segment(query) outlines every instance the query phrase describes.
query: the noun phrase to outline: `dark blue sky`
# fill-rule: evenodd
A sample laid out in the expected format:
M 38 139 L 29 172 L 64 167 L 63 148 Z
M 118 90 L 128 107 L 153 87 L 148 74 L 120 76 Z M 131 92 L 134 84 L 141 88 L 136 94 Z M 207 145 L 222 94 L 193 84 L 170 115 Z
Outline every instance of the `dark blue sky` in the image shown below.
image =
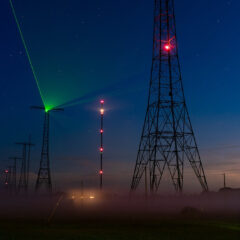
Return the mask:
M 151 62 L 152 41 L 153 1 L 147 0 L 123 0 L 118 3 L 109 0 L 101 1 L 94 0 L 90 2 L 73 0 L 75 13 L 78 5 L 80 10 L 75 24 L 70 29 L 84 29 L 85 34 L 79 38 L 79 44 L 91 49 L 92 40 L 87 38 L 94 35 L 96 42 L 101 41 L 104 54 L 103 59 L 112 59 L 118 67 L 125 58 L 127 67 L 113 68 L 103 61 L 104 69 L 99 77 L 107 87 L 104 80 L 106 76 L 113 77 L 113 85 L 105 91 L 96 94 L 86 102 L 66 108 L 64 113 L 53 113 L 51 120 L 51 164 L 54 182 L 57 188 L 64 187 L 76 187 L 82 179 L 87 186 L 94 186 L 98 180 L 97 172 L 98 166 L 99 125 L 98 106 L 99 97 L 103 95 L 106 101 L 105 129 L 105 174 L 106 184 L 110 187 L 120 187 L 128 189 L 135 161 L 140 134 L 146 108 Z M 236 0 L 210 0 L 195 1 L 185 0 L 175 1 L 179 52 L 186 98 L 192 122 L 209 182 L 210 188 L 215 189 L 221 185 L 221 173 L 225 171 L 232 186 L 237 186 L 240 179 L 240 138 L 239 81 L 240 31 L 239 26 L 240 18 L 239 14 L 240 2 Z M 8 1 L 1 3 L 0 14 L 1 18 L 0 25 L 1 34 L 0 45 L 0 77 L 1 99 L 0 103 L 2 112 L 0 123 L 2 127 L 0 140 L 1 162 L 2 169 L 9 164 L 7 158 L 21 153 L 19 147 L 14 145 L 14 141 L 24 141 L 30 133 L 36 146 L 33 150 L 33 155 L 31 171 L 35 174 L 39 165 L 43 116 L 41 112 L 30 110 L 29 105 L 41 104 L 41 99 L 20 37 Z M 52 3 L 47 7 L 58 10 L 64 3 L 54 5 L 57 1 L 48 1 Z M 28 11 L 29 0 L 22 0 L 21 9 Z M 86 57 L 86 54 L 79 57 L 79 67 Z M 98 54 L 92 61 L 93 65 L 101 58 Z M 192 185 L 186 180 L 186 187 L 193 189 Z M 187 180 L 191 175 L 191 171 L 186 170 Z M 99 31 L 99 22 L 104 26 Z M 39 40 L 39 49 L 44 48 Z M 124 53 L 119 57 L 119 48 Z M 121 77 L 116 78 L 121 70 Z M 90 52 L 90 56 L 94 57 L 94 53 Z M 18 12 L 19 16 L 26 13 Z M 29 37 L 32 31 L 27 31 Z M 41 33 L 45 31 L 43 26 Z

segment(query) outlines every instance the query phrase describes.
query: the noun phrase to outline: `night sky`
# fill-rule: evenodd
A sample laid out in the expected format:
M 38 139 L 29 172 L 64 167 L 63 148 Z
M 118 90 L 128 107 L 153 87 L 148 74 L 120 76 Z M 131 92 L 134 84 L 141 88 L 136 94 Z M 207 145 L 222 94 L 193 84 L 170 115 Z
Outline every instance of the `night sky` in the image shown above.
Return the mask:
M 98 183 L 99 148 L 99 100 L 104 97 L 106 104 L 104 143 L 105 147 L 104 160 L 104 185 L 110 189 L 127 190 L 129 189 L 137 152 L 138 145 L 146 108 L 151 64 L 153 20 L 153 0 L 124 0 L 120 1 L 104 0 L 83 1 L 79 0 L 35 0 L 12 0 L 35 69 L 41 94 L 35 80 L 8 0 L 1 2 L 0 15 L 0 29 L 1 33 L 0 46 L 0 81 L 1 129 L 0 146 L 1 158 L 0 166 L 2 170 L 10 164 L 8 157 L 21 155 L 21 148 L 13 142 L 27 140 L 29 134 L 36 145 L 33 149 L 31 168 L 32 186 L 39 166 L 42 137 L 43 112 L 29 109 L 31 105 L 44 105 L 49 107 L 66 106 L 65 111 L 51 114 L 51 165 L 54 187 L 58 190 L 78 187 L 82 179 L 87 187 L 96 187 Z M 240 81 L 239 65 L 240 47 L 238 43 L 240 39 L 239 16 L 240 4 L 239 0 L 204 0 L 200 1 L 176 0 L 175 7 L 180 58 L 186 99 L 188 108 L 211 190 L 216 190 L 222 186 L 222 173 L 227 172 L 227 185 L 240 188 L 240 122 L 239 95 Z M 185 189 L 191 191 L 201 190 L 197 181 L 189 181 L 193 171 L 187 168 L 185 174 Z M 169 187 L 168 174 L 163 179 L 162 190 L 166 191 Z

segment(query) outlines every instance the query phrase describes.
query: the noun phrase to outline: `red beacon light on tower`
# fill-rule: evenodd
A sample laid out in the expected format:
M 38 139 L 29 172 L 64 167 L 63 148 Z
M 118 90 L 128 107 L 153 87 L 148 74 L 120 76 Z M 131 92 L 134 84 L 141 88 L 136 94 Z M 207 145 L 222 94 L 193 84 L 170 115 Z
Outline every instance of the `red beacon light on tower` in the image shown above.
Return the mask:
M 101 171 L 100 169 L 99 174 L 102 175 L 103 173 L 102 169 Z
M 172 38 L 166 41 L 163 41 L 163 49 L 168 52 L 169 52 L 173 49 L 175 48 L 175 44 L 174 41 L 175 37 L 172 37 Z
M 168 43 L 164 45 L 164 49 L 167 51 L 170 51 L 171 49 L 171 45 Z
M 6 173 L 10 172 L 6 169 L 5 172 Z
M 100 100 L 100 103 L 103 104 L 104 104 L 104 100 Z
M 100 147 L 100 152 L 102 153 L 104 149 L 102 148 L 104 147 Z

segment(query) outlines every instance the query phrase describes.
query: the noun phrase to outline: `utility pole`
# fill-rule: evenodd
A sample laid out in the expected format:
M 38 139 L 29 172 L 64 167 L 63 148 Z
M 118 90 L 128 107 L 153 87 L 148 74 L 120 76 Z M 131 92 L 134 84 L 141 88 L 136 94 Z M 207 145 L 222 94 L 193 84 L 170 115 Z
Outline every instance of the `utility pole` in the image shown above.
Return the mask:
M 49 125 L 50 116 L 50 112 L 55 112 L 65 110 L 62 108 L 58 108 L 46 109 L 45 107 L 41 106 L 33 106 L 30 108 L 34 109 L 43 110 L 45 114 L 44 115 L 44 125 L 43 130 L 42 149 L 41 154 L 40 165 L 39 169 L 36 183 L 35 188 L 36 191 L 40 190 L 40 187 L 45 187 L 50 194 L 52 193 L 52 184 L 50 168 L 49 149 L 49 131 L 50 123 Z
M 226 174 L 224 172 L 223 176 L 224 180 L 224 188 L 226 188 Z
M 188 160 L 201 186 L 203 191 L 208 191 L 208 186 L 203 167 L 195 137 L 187 108 L 184 94 L 178 51 L 175 20 L 174 5 L 174 0 L 155 0 L 153 50 L 151 75 L 149 89 L 148 103 L 135 165 L 131 186 L 132 191 L 137 189 L 144 174 L 145 168 L 148 165 L 150 179 L 149 180 L 150 193 L 157 193 L 164 171 L 168 171 L 171 177 L 174 189 L 177 193 L 181 193 L 183 189 L 183 178 L 184 162 Z
M 81 193 L 80 192 L 81 195 L 80 197 L 81 201 L 81 208 L 83 205 L 85 196 L 84 193 L 84 183 L 82 179 L 81 184 L 81 189 L 80 187 Z

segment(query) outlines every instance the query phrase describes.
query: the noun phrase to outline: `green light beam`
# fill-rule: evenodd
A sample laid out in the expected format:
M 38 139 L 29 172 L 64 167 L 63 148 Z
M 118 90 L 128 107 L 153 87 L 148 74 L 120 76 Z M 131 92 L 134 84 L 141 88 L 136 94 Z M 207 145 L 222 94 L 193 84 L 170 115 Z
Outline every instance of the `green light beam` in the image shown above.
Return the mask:
M 45 102 L 44 104 L 43 96 L 41 92 L 37 77 L 33 66 L 29 52 L 23 35 L 18 19 L 16 15 L 16 14 L 12 1 L 13 0 L 9 0 L 13 15 L 17 25 L 20 35 L 23 45 L 25 49 L 30 66 L 35 80 L 41 97 L 43 103 L 46 108 Z

